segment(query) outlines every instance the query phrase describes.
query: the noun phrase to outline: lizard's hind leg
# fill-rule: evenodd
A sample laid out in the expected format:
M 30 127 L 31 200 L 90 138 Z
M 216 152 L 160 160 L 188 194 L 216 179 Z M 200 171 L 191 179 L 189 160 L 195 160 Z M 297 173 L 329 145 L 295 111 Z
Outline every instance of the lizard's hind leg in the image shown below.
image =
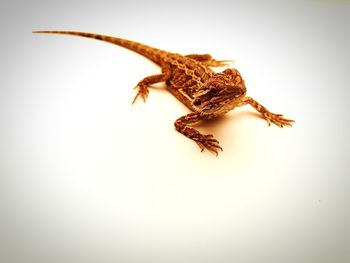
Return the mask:
M 213 67 L 217 67 L 230 66 L 230 62 L 234 62 L 234 60 L 216 60 L 209 54 L 188 54 L 190 55 L 186 55 L 186 57 L 193 59 L 202 63 L 204 63 L 208 66 Z
M 145 102 L 148 96 L 149 92 L 149 86 L 157 83 L 167 81 L 170 77 L 171 73 L 170 68 L 171 67 L 167 65 L 162 67 L 162 72 L 161 74 L 153 75 L 146 77 L 138 83 L 135 89 L 138 89 L 138 92 L 134 98 L 132 104 L 136 101 L 139 96 L 143 99 L 144 103 Z

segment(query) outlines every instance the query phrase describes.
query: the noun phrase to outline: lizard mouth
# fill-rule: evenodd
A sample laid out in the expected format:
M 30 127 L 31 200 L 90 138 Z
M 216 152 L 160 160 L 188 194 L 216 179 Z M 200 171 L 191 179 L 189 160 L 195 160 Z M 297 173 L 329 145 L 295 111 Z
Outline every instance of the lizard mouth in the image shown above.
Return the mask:
M 227 97 L 214 98 L 209 101 L 205 101 L 201 103 L 200 102 L 200 106 L 197 106 L 202 115 L 204 115 L 210 118 L 216 117 L 216 116 L 224 114 L 233 109 L 238 105 L 241 100 L 240 98 L 243 96 L 238 96 L 233 98 L 229 96 L 225 96 Z M 201 99 L 197 99 L 194 103 L 199 103 Z
M 193 102 L 193 105 L 198 106 L 204 108 L 209 105 L 213 105 L 212 106 L 216 105 L 218 106 L 226 104 L 231 104 L 235 102 L 240 99 L 244 95 L 240 90 L 236 89 L 231 92 L 223 92 L 218 94 L 214 96 L 210 94 L 205 94 L 201 96 L 196 98 Z

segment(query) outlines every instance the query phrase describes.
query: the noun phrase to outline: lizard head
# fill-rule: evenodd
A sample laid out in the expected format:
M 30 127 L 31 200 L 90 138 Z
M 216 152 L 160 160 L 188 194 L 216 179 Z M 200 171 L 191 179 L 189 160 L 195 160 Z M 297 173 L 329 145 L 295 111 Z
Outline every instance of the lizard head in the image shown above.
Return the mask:
M 223 114 L 233 109 L 239 104 L 246 93 L 246 88 L 243 80 L 239 72 L 235 69 L 227 69 L 222 72 L 215 74 L 202 85 L 194 94 L 193 106 L 198 110 L 201 114 L 210 118 Z

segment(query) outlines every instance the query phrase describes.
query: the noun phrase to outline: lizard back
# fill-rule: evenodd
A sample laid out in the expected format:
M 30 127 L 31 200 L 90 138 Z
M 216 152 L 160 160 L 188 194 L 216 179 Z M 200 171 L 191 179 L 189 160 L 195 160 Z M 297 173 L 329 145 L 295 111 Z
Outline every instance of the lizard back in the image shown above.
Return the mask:
M 176 53 L 172 53 L 133 41 L 121 38 L 105 35 L 93 33 L 73 31 L 55 30 L 46 30 L 42 31 L 32 31 L 35 33 L 69 35 L 82 37 L 99 40 L 105 42 L 117 45 L 130 50 L 143 56 L 157 64 L 162 68 L 162 74 L 169 74 L 166 80 L 167 88 L 176 98 L 192 110 L 195 110 L 192 104 L 193 96 L 206 80 L 208 80 L 214 73 L 208 65 L 191 57 L 191 55 L 185 56 Z M 161 80 L 162 79 L 157 76 L 157 79 Z
M 175 53 L 169 53 L 163 60 L 171 65 L 171 75 L 167 83 L 167 88 L 177 99 L 183 103 L 192 110 L 194 110 L 192 103 L 194 95 L 197 91 L 203 84 L 206 81 L 212 76 L 214 72 L 207 66 L 205 64 L 188 57 Z

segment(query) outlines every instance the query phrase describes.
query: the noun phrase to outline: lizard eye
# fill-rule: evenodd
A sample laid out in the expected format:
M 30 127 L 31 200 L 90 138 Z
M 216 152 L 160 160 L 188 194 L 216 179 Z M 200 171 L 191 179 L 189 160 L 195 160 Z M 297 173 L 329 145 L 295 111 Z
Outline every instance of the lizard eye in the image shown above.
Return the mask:
M 196 98 L 193 103 L 196 107 L 197 106 L 201 104 L 202 103 L 200 99 L 198 98 Z
M 209 91 L 211 94 L 216 95 L 218 93 L 218 89 L 214 87 L 211 87 Z

